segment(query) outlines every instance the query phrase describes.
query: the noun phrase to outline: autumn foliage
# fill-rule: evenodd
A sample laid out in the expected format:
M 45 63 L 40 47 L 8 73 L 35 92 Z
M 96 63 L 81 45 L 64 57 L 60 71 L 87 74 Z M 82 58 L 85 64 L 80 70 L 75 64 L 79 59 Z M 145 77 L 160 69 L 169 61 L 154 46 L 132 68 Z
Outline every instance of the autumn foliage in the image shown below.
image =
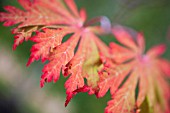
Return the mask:
M 12 6 L 7 6 L 3 8 L 7 11 L 0 13 L 0 21 L 4 22 L 4 26 L 11 26 L 15 24 L 19 25 L 11 31 L 15 34 L 14 39 L 15 37 L 13 48 L 15 50 L 17 46 L 23 42 L 29 40 L 35 43 L 31 49 L 31 54 L 26 66 L 28 66 L 36 60 L 41 60 L 42 62 L 49 61 L 42 70 L 42 73 L 40 82 L 40 86 L 43 87 L 45 83 L 58 81 L 60 77 L 60 71 L 64 77 L 69 77 L 65 83 L 66 93 L 67 95 L 65 107 L 75 95 L 80 92 L 88 92 L 88 94 L 95 94 L 97 98 L 103 97 L 109 90 L 112 98 L 108 103 L 104 113 L 170 113 L 170 88 L 166 79 L 166 78 L 170 77 L 170 62 L 167 60 L 160 57 L 165 52 L 166 46 L 162 44 L 153 47 L 146 52 L 145 51 L 145 41 L 142 33 L 130 32 L 127 28 L 120 26 L 114 26 L 111 28 L 109 24 L 105 26 L 102 25 L 103 20 L 107 21 L 106 17 L 100 17 L 87 22 L 85 9 L 78 10 L 74 1 L 75 0 L 17 0 L 25 10 L 22 10 Z M 112 33 L 119 43 L 111 42 L 109 47 L 99 39 L 98 35 L 103 35 L 106 33 Z M 68 40 L 63 41 L 63 37 L 68 37 Z M 101 25 L 95 25 L 95 23 L 100 21 Z M 148 108 L 146 112 L 145 106 Z

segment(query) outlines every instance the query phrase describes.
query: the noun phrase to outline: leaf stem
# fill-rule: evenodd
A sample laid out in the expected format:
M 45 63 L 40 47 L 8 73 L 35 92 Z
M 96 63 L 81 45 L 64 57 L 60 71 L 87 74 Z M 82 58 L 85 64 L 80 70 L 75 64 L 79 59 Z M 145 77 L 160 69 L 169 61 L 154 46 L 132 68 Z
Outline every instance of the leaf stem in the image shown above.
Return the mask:
M 104 31 L 104 32 L 108 34 L 109 33 L 111 32 L 111 28 L 112 26 L 110 21 L 108 17 L 104 16 L 99 16 L 101 17 L 97 17 L 92 19 L 84 24 L 84 27 L 91 26 L 89 25 L 95 24 L 99 22 L 101 27 Z

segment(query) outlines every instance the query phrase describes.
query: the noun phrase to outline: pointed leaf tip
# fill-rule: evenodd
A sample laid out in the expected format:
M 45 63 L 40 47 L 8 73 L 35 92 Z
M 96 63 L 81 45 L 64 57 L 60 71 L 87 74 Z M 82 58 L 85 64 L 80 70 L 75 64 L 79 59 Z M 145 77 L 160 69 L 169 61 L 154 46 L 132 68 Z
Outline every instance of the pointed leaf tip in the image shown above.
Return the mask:
M 26 65 L 27 67 L 31 65 L 30 64 L 34 61 L 33 57 L 30 57 Z
M 44 86 L 44 80 L 40 80 L 40 87 L 43 88 Z
M 13 51 L 16 50 L 17 45 L 16 47 L 15 43 L 12 48 Z
M 65 103 L 65 107 L 67 107 L 67 106 L 71 100 L 73 98 L 74 94 L 67 94 L 66 100 Z
M 165 44 L 161 44 L 156 46 L 155 46 L 150 49 L 147 53 L 148 56 L 153 57 L 157 57 L 162 55 L 166 50 L 166 45 Z
M 65 103 L 65 107 L 68 105 L 71 100 L 77 93 L 83 92 L 87 92 L 91 89 L 87 86 L 85 84 L 83 87 L 79 88 L 72 92 L 68 93 L 67 94 L 66 100 Z

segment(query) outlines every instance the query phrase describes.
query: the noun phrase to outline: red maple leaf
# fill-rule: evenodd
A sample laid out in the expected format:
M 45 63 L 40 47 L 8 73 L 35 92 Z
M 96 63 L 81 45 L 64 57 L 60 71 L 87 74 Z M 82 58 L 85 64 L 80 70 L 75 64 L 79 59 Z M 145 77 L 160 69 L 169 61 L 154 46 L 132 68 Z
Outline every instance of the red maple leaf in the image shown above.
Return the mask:
M 102 32 L 102 28 L 99 26 L 89 26 L 95 22 L 106 21 L 108 20 L 105 18 L 98 18 L 94 21 L 85 23 L 86 19 L 86 13 L 84 9 L 79 12 L 73 0 L 32 0 L 18 0 L 24 9 L 24 11 L 11 6 L 5 7 L 7 12 L 0 12 L 0 21 L 5 21 L 4 26 L 10 26 L 15 24 L 19 24 L 19 26 L 13 30 L 13 33 L 16 34 L 13 49 L 25 40 L 29 39 L 35 43 L 31 49 L 31 54 L 27 64 L 27 66 L 31 64 L 34 60 L 42 59 L 42 63 L 48 59 L 49 63 L 45 65 L 42 71 L 43 73 L 40 82 L 40 86 L 43 87 L 45 82 L 51 82 L 52 80 L 55 82 L 59 79 L 61 69 L 64 76 L 70 76 L 66 82 L 65 85 L 67 97 L 66 104 L 67 105 L 71 98 L 78 92 L 85 91 L 89 91 L 89 94 L 93 94 L 97 92 L 98 88 L 98 84 L 99 78 L 98 72 L 102 67 L 103 65 L 100 59 L 100 53 L 104 53 L 107 54 L 108 48 L 95 34 L 96 33 Z M 69 34 L 71 35 L 67 41 L 62 42 L 64 37 Z M 90 90 L 83 90 L 86 85 Z M 84 79 L 87 79 L 87 84 L 85 84 Z M 78 49 L 75 53 L 75 49 L 78 45 Z M 34 31 L 36 34 L 32 36 Z
M 25 40 L 30 40 L 36 43 L 31 47 L 31 54 L 27 64 L 30 65 L 33 61 L 41 59 L 43 63 L 46 59 L 48 62 L 44 67 L 42 71 L 43 73 L 40 82 L 40 86 L 43 87 L 45 82 L 57 81 L 60 76 L 60 70 L 65 77 L 69 76 L 69 77 L 65 84 L 67 98 L 65 104 L 66 107 L 73 96 L 80 92 L 87 92 L 90 94 L 96 94 L 97 97 L 103 97 L 109 89 L 113 99 L 109 101 L 105 111 L 107 113 L 138 113 L 143 110 L 143 103 L 147 103 L 149 109 L 153 110 L 155 112 L 169 112 L 168 104 L 168 100 L 170 100 L 170 91 L 164 77 L 170 77 L 170 62 L 159 57 L 165 52 L 165 46 L 163 45 L 156 46 L 151 49 L 145 54 L 144 53 L 145 47 L 143 35 L 139 32 L 135 38 L 128 32 L 121 27 L 117 27 L 112 30 L 117 40 L 123 45 L 119 45 L 115 43 L 110 44 L 110 50 L 96 35 L 96 33 L 110 32 L 110 24 L 106 18 L 96 18 L 86 23 L 86 13 L 84 9 L 78 10 L 75 4 L 74 0 L 18 0 L 24 9 L 24 11 L 11 6 L 4 7 L 7 12 L 0 12 L 0 21 L 4 23 L 5 26 L 10 26 L 15 24 L 19 24 L 11 33 L 16 34 L 13 49 L 14 49 Z M 105 23 L 100 26 L 89 26 L 96 22 L 101 22 Z M 65 41 L 62 40 L 66 35 L 70 38 Z M 33 32 L 37 32 L 34 36 Z M 83 81 L 86 79 L 87 83 Z
M 156 109 L 159 105 L 160 111 L 164 112 L 169 109 L 168 100 L 170 100 L 170 89 L 164 77 L 168 77 L 170 74 L 169 69 L 170 71 L 170 63 L 159 56 L 165 52 L 165 45 L 159 45 L 152 48 L 145 54 L 144 53 L 145 46 L 144 41 L 143 34 L 139 33 L 134 37 L 124 28 L 119 26 L 114 28 L 113 29 L 113 33 L 117 40 L 123 45 L 120 45 L 113 43 L 110 44 L 111 49 L 110 54 L 111 52 L 111 58 L 105 58 L 104 56 L 105 62 L 105 66 L 104 70 L 100 74 L 100 82 L 98 83 L 99 89 L 98 96 L 100 97 L 104 96 L 109 89 L 113 99 L 109 101 L 107 106 L 105 110 L 106 113 L 135 113 L 141 111 L 143 113 L 142 104 L 147 97 L 149 109 Z M 138 89 L 138 91 L 135 90 Z M 156 113 L 156 111 L 153 112 Z

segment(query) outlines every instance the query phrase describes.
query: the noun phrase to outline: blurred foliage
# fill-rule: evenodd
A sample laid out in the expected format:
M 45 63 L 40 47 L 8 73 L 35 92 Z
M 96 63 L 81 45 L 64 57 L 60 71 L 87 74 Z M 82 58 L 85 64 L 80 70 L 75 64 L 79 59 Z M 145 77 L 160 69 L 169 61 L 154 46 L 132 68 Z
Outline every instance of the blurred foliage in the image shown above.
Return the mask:
M 131 28 L 144 33 L 144 35 L 146 38 L 146 47 L 147 49 L 156 44 L 163 43 L 167 43 L 167 51 L 164 56 L 170 60 L 170 36 L 168 40 L 168 29 L 170 29 L 170 0 L 91 0 L 75 0 L 79 8 L 85 8 L 88 14 L 88 18 L 90 19 L 97 16 L 107 16 L 111 21 L 115 25 L 119 24 L 124 25 Z M 103 98 L 97 100 L 95 96 L 88 96 L 88 94 L 84 94 L 80 93 L 72 100 L 70 104 L 75 104 L 78 113 L 103 113 L 107 102 L 111 96 L 108 94 Z M 32 43 L 28 41 L 28 42 L 21 44 L 13 54 L 15 55 L 18 60 L 18 63 L 22 63 L 21 65 L 27 64 L 26 63 L 30 53 L 29 51 Z M 3 27 L 1 22 L 0 29 L 0 42 L 1 46 L 7 47 L 7 49 L 12 48 L 13 40 L 13 35 L 10 34 L 10 29 L 14 27 Z M 45 86 L 45 90 L 49 90 L 49 92 L 55 95 L 57 91 L 58 92 L 65 96 L 64 83 L 66 79 L 63 77 L 55 84 L 51 83 Z M 16 0 L 0 0 L 0 11 L 4 11 L 2 7 L 8 5 L 12 5 L 21 8 Z M 32 64 L 33 65 L 37 75 L 38 78 L 41 74 L 42 64 L 37 62 Z M 108 44 L 112 41 L 115 41 L 110 34 L 106 36 L 102 36 L 101 39 Z M 1 90 L 8 88 L 4 88 Z
M 17 94 L 18 93 L 11 90 L 12 86 L 8 86 L 10 85 L 5 82 L 1 80 L 0 81 L 0 90 L 1 88 L 0 95 L 0 113 L 37 113 L 37 110 L 33 109 L 33 106 L 29 105 L 30 104 L 24 101 L 23 103 L 23 100 L 20 98 L 19 97 Z M 1 74 L 0 76 L 2 76 Z

